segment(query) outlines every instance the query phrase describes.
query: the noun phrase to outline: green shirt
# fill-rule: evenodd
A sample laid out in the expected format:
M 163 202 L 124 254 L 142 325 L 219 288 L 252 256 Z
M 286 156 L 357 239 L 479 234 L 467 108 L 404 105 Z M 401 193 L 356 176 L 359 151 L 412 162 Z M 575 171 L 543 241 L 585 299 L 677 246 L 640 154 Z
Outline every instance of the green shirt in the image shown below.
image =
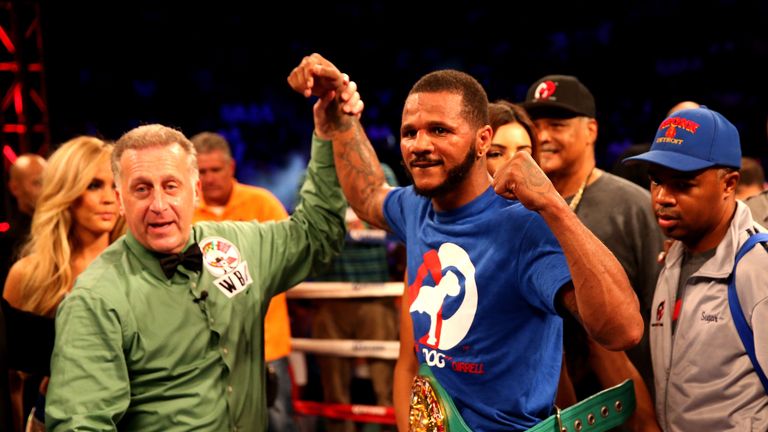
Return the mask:
M 56 319 L 56 338 L 46 405 L 46 423 L 49 431 L 78 430 L 203 431 L 264 431 L 267 423 L 263 355 L 263 318 L 272 295 L 286 290 L 326 267 L 343 245 L 345 203 L 336 177 L 330 143 L 314 139 L 307 180 L 301 190 L 301 202 L 290 219 L 279 222 L 202 222 L 193 226 L 189 244 L 197 243 L 203 253 L 203 270 L 198 273 L 180 267 L 170 281 L 163 274 L 157 258 L 129 233 L 105 250 L 79 277 L 71 293 L 60 304 Z

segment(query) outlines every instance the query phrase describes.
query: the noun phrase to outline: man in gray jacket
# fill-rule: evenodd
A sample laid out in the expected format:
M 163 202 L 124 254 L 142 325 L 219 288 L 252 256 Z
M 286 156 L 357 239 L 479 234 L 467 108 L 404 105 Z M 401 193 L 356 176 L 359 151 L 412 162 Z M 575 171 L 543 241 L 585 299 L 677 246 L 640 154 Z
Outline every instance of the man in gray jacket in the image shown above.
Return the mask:
M 740 174 L 741 153 L 738 131 L 723 115 L 703 107 L 674 112 L 661 123 L 650 151 L 624 160 L 648 163 L 653 208 L 658 224 L 666 235 L 676 241 L 669 250 L 656 287 L 650 321 L 650 339 L 656 394 L 656 411 L 660 426 L 666 431 L 729 431 L 768 430 L 768 397 L 735 327 L 728 300 L 728 286 L 738 249 L 753 234 L 765 231 L 753 218 L 747 206 L 734 198 Z M 763 245 L 756 245 L 741 259 L 735 273 L 735 285 L 746 322 L 753 331 L 756 356 L 763 370 L 768 369 L 768 335 L 764 324 L 768 318 L 768 254 Z

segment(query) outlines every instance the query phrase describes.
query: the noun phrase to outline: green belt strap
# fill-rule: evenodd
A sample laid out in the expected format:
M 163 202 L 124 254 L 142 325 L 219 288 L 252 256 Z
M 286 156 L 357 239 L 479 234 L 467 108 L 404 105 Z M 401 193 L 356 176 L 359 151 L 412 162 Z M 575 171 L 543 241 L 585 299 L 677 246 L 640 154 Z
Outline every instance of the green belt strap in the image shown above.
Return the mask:
M 572 406 L 557 412 L 527 431 L 530 432 L 570 432 L 574 431 L 597 432 L 602 432 L 623 424 L 634 412 L 636 405 L 634 390 L 634 384 L 632 380 L 628 379 L 618 385 L 604 390 Z
M 636 406 L 633 380 L 627 379 L 619 385 L 606 389 L 574 405 L 563 410 L 558 411 L 526 432 L 569 432 L 573 431 L 598 432 L 603 432 L 622 424 L 632 415 Z M 447 432 L 471 432 L 458 411 L 449 395 L 436 379 L 428 366 L 422 362 L 419 368 L 419 375 L 427 377 L 436 392 L 445 412 L 447 423 Z

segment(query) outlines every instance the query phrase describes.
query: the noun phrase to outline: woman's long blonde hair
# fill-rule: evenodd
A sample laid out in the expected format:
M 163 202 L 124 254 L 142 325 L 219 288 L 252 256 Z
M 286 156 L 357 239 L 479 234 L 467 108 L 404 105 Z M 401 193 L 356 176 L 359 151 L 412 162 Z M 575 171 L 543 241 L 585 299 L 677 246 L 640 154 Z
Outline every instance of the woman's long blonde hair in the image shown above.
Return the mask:
M 79 136 L 64 143 L 51 155 L 43 175 L 42 189 L 32 221 L 30 235 L 22 251 L 21 255 L 29 260 L 28 271 L 21 283 L 20 290 L 22 301 L 22 309 L 41 315 L 52 316 L 62 298 L 71 288 L 74 282 L 74 278 L 71 261 L 73 253 L 79 248 L 78 241 L 74 234 L 73 219 L 71 209 L 76 200 L 84 193 L 94 177 L 101 162 L 110 160 L 113 145 L 92 136 Z M 110 242 L 122 235 L 125 225 L 122 215 L 118 220 L 110 236 Z

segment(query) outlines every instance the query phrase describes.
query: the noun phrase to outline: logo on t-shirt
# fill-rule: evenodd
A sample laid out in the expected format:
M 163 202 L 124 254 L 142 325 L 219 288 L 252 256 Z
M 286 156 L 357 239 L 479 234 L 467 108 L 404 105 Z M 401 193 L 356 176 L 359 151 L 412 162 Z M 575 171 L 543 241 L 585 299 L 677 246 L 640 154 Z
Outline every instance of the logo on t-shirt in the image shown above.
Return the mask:
M 417 338 L 419 343 L 440 350 L 448 350 L 458 345 L 467 334 L 473 322 L 477 309 L 478 296 L 475 278 L 475 267 L 466 251 L 456 244 L 444 242 L 437 251 L 431 250 L 424 254 L 424 260 L 417 271 L 416 278 L 409 288 L 410 307 L 409 312 L 426 314 L 431 321 L 427 333 Z M 459 297 L 463 292 L 463 298 L 458 308 L 445 319 L 443 305 L 452 298 Z M 425 279 L 433 282 L 425 283 Z
M 214 283 L 227 297 L 231 298 L 243 291 L 252 283 L 252 279 L 248 271 L 247 262 L 241 259 L 240 253 L 235 245 L 224 238 L 218 237 L 206 237 L 199 243 L 203 256 L 203 260 L 206 270 L 215 277 Z

